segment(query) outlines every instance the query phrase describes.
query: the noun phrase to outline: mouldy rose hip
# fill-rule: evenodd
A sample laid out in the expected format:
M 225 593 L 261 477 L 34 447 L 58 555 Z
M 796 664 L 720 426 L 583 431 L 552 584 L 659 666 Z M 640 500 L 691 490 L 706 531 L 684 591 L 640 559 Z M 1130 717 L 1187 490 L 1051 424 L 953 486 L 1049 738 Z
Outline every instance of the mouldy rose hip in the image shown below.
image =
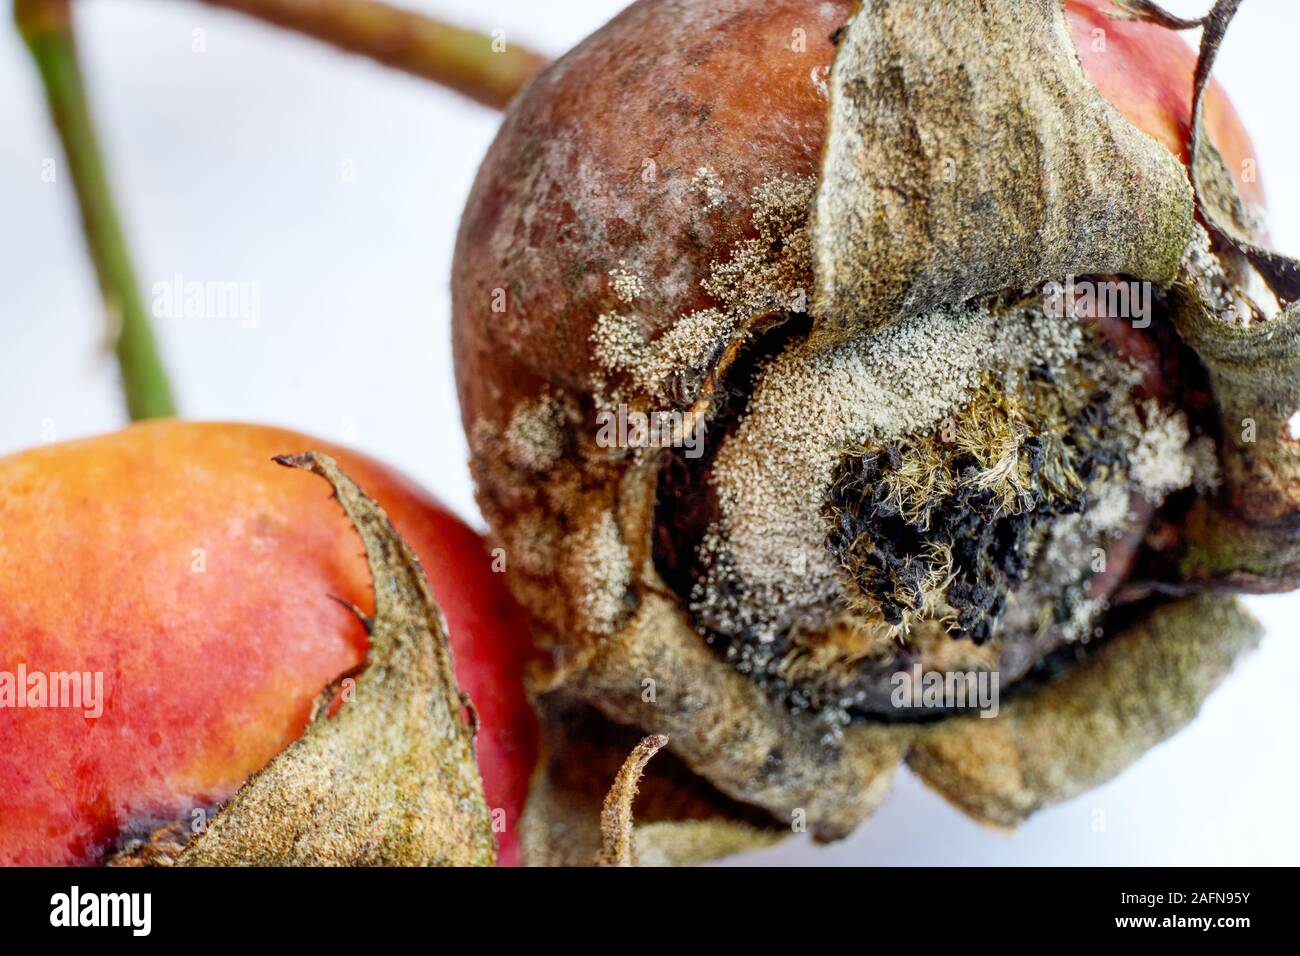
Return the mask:
M 540 75 L 512 107 L 471 191 L 454 265 L 455 346 L 462 407 L 482 509 L 511 558 L 511 583 L 553 656 L 544 702 L 553 757 L 534 789 L 524 837 L 536 859 L 564 860 L 576 837 L 564 814 L 586 801 L 571 766 L 590 757 L 590 736 L 622 724 L 661 734 L 695 786 L 693 816 L 779 831 L 802 822 L 823 838 L 844 835 L 871 812 L 901 759 L 976 818 L 1003 826 L 1106 779 L 1186 721 L 1258 632 L 1224 590 L 1280 589 L 1297 583 L 1300 455 L 1284 424 L 1300 403 L 1295 356 L 1297 272 L 1261 247 L 1263 198 L 1246 132 L 1208 73 L 1234 3 L 1216 5 L 1198 58 L 1150 4 L 1130 5 L 1131 21 L 1105 2 L 947 2 L 940 28 L 929 2 L 663 2 L 642 0 Z M 984 721 L 948 699 L 936 722 L 896 703 L 897 675 L 917 668 L 946 675 L 997 672 L 1004 697 L 998 718 Z M 596 441 L 598 419 L 670 411 L 705 430 L 703 456 L 664 443 Z
M 398 862 L 491 859 L 495 831 L 502 862 L 518 862 L 518 820 L 537 753 L 536 724 L 520 683 L 528 649 L 527 629 L 477 535 L 410 482 L 362 455 L 284 430 L 245 425 L 156 422 L 98 438 L 35 449 L 0 462 L 0 673 L 100 675 L 103 698 L 73 709 L 49 697 L 39 706 L 0 709 L 0 863 L 97 863 L 121 849 L 147 860 L 174 860 L 188 842 L 195 862 Z M 418 557 L 446 619 L 457 679 L 478 712 L 477 765 L 442 766 L 438 760 L 470 754 L 455 685 L 439 668 L 445 658 L 436 608 L 421 596 L 418 574 L 381 515 L 325 462 L 301 460 L 336 483 L 346 514 L 320 477 L 276 466 L 272 455 L 324 450 L 383 507 Z M 446 825 L 450 814 L 435 805 L 459 785 L 483 816 L 425 833 L 410 807 L 426 806 L 425 822 Z M 313 782 L 303 766 L 331 768 L 331 745 L 343 757 L 321 799 L 303 799 Z M 304 729 L 322 690 L 345 677 L 332 716 Z M 345 819 L 347 806 L 327 822 L 328 801 L 346 797 L 374 817 Z M 273 786 L 271 812 L 249 831 L 261 794 Z M 258 771 L 263 772 L 216 821 L 211 813 Z M 435 738 L 410 722 L 436 718 L 449 725 Z M 377 610 L 366 552 L 385 583 Z M 322 834 L 294 817 L 311 806 Z M 369 668 L 366 626 L 343 601 L 371 619 Z M 380 858 L 347 857 L 362 843 Z M 205 826 L 204 842 L 192 842 L 195 821 Z M 395 771 L 399 758 L 424 776 Z M 292 847 L 275 844 L 296 826 Z M 139 847 L 159 827 L 153 846 Z

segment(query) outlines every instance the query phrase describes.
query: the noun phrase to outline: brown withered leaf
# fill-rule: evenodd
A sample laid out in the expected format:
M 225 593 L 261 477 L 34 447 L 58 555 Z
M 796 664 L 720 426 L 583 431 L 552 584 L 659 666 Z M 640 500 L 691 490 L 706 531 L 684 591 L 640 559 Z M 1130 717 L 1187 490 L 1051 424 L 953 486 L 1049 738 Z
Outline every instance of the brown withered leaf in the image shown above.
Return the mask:
M 303 736 L 247 782 L 179 858 L 179 865 L 493 865 L 496 846 L 475 758 L 472 729 L 461 716 L 465 703 L 455 683 L 445 626 L 416 556 L 397 534 L 383 511 L 324 455 L 310 452 L 276 459 L 281 464 L 311 471 L 327 479 L 364 542 L 375 588 L 375 616 L 369 624 L 370 648 L 365 666 L 356 677 L 354 692 L 332 717 L 323 705 Z
M 1175 278 L 1193 226 L 1191 189 L 1179 161 L 1107 103 L 1081 70 L 1059 0 L 950 0 L 943 5 L 944 28 L 936 30 L 932 0 L 864 4 L 845 28 L 831 74 L 831 122 L 816 203 L 813 240 L 819 334 L 832 339 L 887 322 L 898 316 L 1009 289 L 1025 288 L 1069 274 L 1117 273 L 1167 284 Z

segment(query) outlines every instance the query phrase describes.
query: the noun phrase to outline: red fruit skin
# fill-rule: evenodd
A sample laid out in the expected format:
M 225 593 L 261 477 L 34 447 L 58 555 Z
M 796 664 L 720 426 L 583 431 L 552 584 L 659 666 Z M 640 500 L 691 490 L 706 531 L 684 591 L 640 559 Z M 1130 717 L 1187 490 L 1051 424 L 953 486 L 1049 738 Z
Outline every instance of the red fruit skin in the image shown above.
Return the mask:
M 538 731 L 521 679 L 531 651 L 528 629 L 477 534 L 414 484 L 368 457 L 290 431 L 250 425 L 163 421 L 137 425 L 112 435 L 35 449 L 0 462 L 0 671 L 102 671 L 105 705 L 98 720 L 69 709 L 0 709 L 0 864 L 76 864 L 97 862 L 124 836 L 221 802 L 304 731 L 313 700 L 327 683 L 362 663 L 368 643 L 361 622 L 330 596 L 337 595 L 372 613 L 374 597 L 360 540 L 321 478 L 274 464 L 272 455 L 324 450 L 381 505 L 418 554 L 447 622 L 457 678 L 478 711 L 477 755 L 489 807 L 504 809 L 506 829 L 499 835 L 501 864 L 519 864 L 518 822 L 537 755 Z

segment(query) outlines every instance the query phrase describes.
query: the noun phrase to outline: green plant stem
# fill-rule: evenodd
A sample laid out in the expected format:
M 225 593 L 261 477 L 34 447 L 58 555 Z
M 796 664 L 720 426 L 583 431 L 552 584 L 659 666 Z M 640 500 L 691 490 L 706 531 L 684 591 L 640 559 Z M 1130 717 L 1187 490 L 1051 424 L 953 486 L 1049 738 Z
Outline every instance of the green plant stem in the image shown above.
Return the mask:
M 75 47 L 69 0 L 15 0 L 14 18 L 39 71 L 52 119 L 60 138 L 73 181 L 89 249 L 114 335 L 114 349 L 119 365 L 128 413 L 133 420 L 176 415 L 171 389 L 137 283 L 95 133 Z
M 504 40 L 494 49 L 494 38 L 375 0 L 203 0 L 214 6 L 234 10 L 249 16 L 311 36 L 345 50 L 370 57 L 384 64 L 437 82 L 492 108 L 503 109 L 531 76 L 547 62 L 544 56 Z

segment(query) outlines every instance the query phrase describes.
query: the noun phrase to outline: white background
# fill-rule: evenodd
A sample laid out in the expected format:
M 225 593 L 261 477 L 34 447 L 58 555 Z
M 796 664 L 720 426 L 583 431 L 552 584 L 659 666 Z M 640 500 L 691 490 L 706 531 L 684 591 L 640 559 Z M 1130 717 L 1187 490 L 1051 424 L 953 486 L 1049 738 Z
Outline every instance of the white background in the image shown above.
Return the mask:
M 456 223 L 477 164 L 491 140 L 500 117 L 434 86 L 226 12 L 179 0 L 78 0 L 76 8 L 83 63 L 142 287 L 174 279 L 259 283 L 262 313 L 256 329 L 221 320 L 164 319 L 158 329 L 184 415 L 195 418 L 272 422 L 358 446 L 403 468 L 477 524 L 456 405 L 449 346 L 449 266 Z M 1250 599 L 1269 629 L 1263 644 L 1209 700 L 1196 722 L 1109 784 L 1039 816 L 1011 837 L 979 829 L 903 771 L 878 814 L 852 839 L 825 849 L 797 841 L 748 859 L 761 863 L 880 864 L 1023 864 L 1294 863 L 1298 847 L 1295 723 L 1300 654 L 1295 635 L 1300 597 Z M 60 440 L 117 428 L 123 421 L 114 365 L 103 345 L 103 318 L 59 147 L 48 123 L 35 73 L 6 16 L 0 30 L 0 454 L 36 444 L 53 431 Z M 1251 0 L 1230 33 L 1217 69 L 1254 136 L 1279 247 L 1300 254 L 1300 124 L 1296 124 L 1295 45 L 1300 42 L 1300 5 L 1290 0 Z M 623 0 L 403 0 L 419 8 L 558 54 L 614 15 Z M 55 183 L 41 182 L 41 164 L 52 156 L 59 165 Z M 1193 16 L 1210 2 L 1175 2 L 1170 7 Z M 195 30 L 202 30 L 206 51 L 194 52 Z

